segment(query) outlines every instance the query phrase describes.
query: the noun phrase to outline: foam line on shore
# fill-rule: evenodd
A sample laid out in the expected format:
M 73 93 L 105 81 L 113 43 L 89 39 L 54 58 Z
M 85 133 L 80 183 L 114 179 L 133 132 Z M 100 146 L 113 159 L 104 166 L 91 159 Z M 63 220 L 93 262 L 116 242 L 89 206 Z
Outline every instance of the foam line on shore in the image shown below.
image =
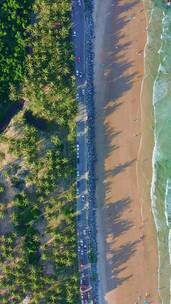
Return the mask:
M 155 172 L 155 156 L 157 152 L 156 141 L 156 135 L 154 130 L 153 134 L 154 138 L 154 145 L 153 149 L 151 163 L 152 161 L 152 177 L 150 190 L 151 202 L 151 207 L 155 225 L 157 234 L 160 228 L 158 227 L 160 226 L 157 217 L 156 201 L 155 188 L 156 182 L 157 180 Z M 148 46 L 151 44 L 150 35 L 151 34 L 149 29 L 152 22 L 154 12 L 154 8 L 155 7 L 151 6 L 148 12 L 148 14 L 146 9 L 145 8 L 146 23 L 148 26 L 146 27 L 147 31 L 147 37 L 145 46 L 144 51 L 144 76 L 142 82 L 140 99 L 141 101 L 141 109 L 142 107 L 142 99 L 144 83 L 146 79 L 149 75 L 148 74 L 150 71 L 146 67 L 146 62 L 148 50 Z M 160 253 L 158 256 L 158 286 L 160 278 L 159 275 L 159 270 L 161 266 L 161 264 Z M 154 107 L 154 91 L 155 81 L 154 82 L 152 89 L 151 87 L 153 98 L 152 102 Z M 142 147 L 142 137 L 140 143 L 139 154 Z M 159 251 L 159 241 L 157 236 L 157 241 L 158 253 Z M 160 294 L 159 294 L 161 302 L 163 304 Z M 144 0 L 144 7 L 146 2 L 145 0 Z M 154 123 L 155 121 L 155 116 L 154 118 Z M 151 1 L 150 4 L 152 5 Z M 153 110 L 154 112 L 154 108 L 153 107 Z
M 166 60 L 167 50 L 166 40 L 169 40 L 166 34 L 167 30 L 169 16 L 169 12 L 165 13 L 163 9 L 162 26 L 162 33 L 160 37 L 161 44 L 159 49 L 158 54 L 160 54 L 160 62 L 157 74 L 154 82 L 153 89 L 153 98 L 154 120 L 154 140 L 155 142 L 153 151 L 152 164 L 153 169 L 151 191 L 151 197 L 152 209 L 158 235 L 158 245 L 159 265 L 158 278 L 160 291 L 160 297 L 163 304 L 166 304 L 171 301 L 168 292 L 170 281 L 166 282 L 166 278 L 168 277 L 167 271 L 163 277 L 162 273 L 167 265 L 162 265 L 163 257 L 165 254 L 165 263 L 167 263 L 167 256 L 168 254 L 168 262 L 171 261 L 171 245 L 170 238 L 171 240 L 170 224 L 168 219 L 169 215 L 170 206 L 168 206 L 170 200 L 169 197 L 170 182 L 167 170 L 166 163 L 166 159 L 168 167 L 170 161 L 168 150 L 163 148 L 163 143 L 165 143 L 167 136 L 166 131 L 167 133 L 167 115 L 165 111 L 169 112 L 169 108 L 167 110 L 169 94 L 169 85 L 170 81 L 167 78 L 168 73 L 167 69 L 169 62 Z M 162 173 L 163 172 L 162 180 L 158 181 L 159 177 Z M 161 210 L 159 210 L 159 203 L 160 201 Z M 158 197 L 160 192 L 160 198 Z M 167 254 L 166 250 L 169 252 Z M 167 240 L 165 243 L 165 239 Z M 162 212 L 164 215 L 163 217 Z

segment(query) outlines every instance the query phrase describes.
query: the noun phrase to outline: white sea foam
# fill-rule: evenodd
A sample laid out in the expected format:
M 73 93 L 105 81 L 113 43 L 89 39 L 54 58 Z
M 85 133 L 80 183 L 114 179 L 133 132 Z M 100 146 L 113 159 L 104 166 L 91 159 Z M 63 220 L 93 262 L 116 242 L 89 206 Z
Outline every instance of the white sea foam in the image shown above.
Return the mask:
M 162 230 L 163 226 L 159 219 L 158 215 L 157 202 L 156 187 L 157 189 L 157 178 L 156 167 L 156 163 L 159 159 L 158 156 L 159 154 L 157 144 L 155 143 L 153 150 L 152 159 L 152 174 L 151 191 L 151 202 L 153 215 L 156 228 L 156 229 L 158 233 Z M 156 142 L 156 136 L 154 133 L 155 141 Z
M 157 78 L 154 83 L 154 88 L 153 101 L 153 105 L 158 102 L 165 98 L 168 94 L 169 87 L 169 83 L 167 83 L 165 79 L 159 78 Z M 160 72 L 160 71 L 162 68 L 161 63 L 158 70 L 159 74 Z
M 169 250 L 169 254 L 170 264 L 171 266 L 171 229 L 169 229 L 168 243 Z M 171 276 L 170 278 L 170 296 L 171 294 Z M 170 304 L 171 304 L 171 296 L 170 298 Z
M 151 191 L 151 203 L 153 216 L 157 233 L 158 234 L 161 228 L 160 226 L 160 222 L 158 221 L 157 210 L 156 201 L 157 203 L 156 188 L 157 176 L 155 168 L 156 158 L 156 144 L 154 146 L 152 157 L 152 174 Z M 161 259 L 160 252 L 159 250 L 158 259 L 158 288 L 160 285 L 160 274 L 159 270 L 161 269 Z M 159 247 L 159 240 L 157 236 L 158 249 Z M 163 301 L 161 296 L 160 294 L 161 299 L 161 303 L 163 304 Z M 154 136 L 155 138 L 155 134 L 154 132 Z M 156 142 L 156 138 L 155 141 Z
M 166 185 L 165 200 L 165 212 L 166 222 L 169 229 L 171 229 L 171 179 L 168 178 L 167 181 Z
M 170 37 L 169 33 L 162 33 L 161 38 L 161 40 L 166 41 L 171 41 L 171 35 Z
M 166 222 L 169 229 L 168 238 L 168 244 L 169 256 L 170 266 L 171 264 L 171 178 L 170 180 L 168 177 L 166 186 L 165 201 L 165 212 Z M 170 286 L 170 292 L 171 290 L 171 284 Z
M 163 60 L 163 64 L 160 64 L 159 68 L 159 72 L 164 74 L 166 75 L 170 74 L 171 68 L 171 64 L 167 64 L 167 58 L 164 58 Z M 163 93 L 167 94 L 168 92 L 169 83 L 168 85 L 165 81 L 166 80 L 162 81 L 165 83 L 164 90 L 165 88 L 165 92 Z M 163 85 L 161 88 L 162 91 L 163 87 Z
M 170 264 L 171 266 L 171 229 L 169 229 L 168 243 L 169 251 Z

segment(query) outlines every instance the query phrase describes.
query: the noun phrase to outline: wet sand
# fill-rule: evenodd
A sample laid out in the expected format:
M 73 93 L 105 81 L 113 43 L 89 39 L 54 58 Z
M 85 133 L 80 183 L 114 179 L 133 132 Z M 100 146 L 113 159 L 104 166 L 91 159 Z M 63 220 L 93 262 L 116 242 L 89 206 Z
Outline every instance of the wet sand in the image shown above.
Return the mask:
M 153 145 L 151 88 L 147 81 L 144 82 L 143 93 L 141 95 L 142 82 L 144 75 L 144 48 L 146 40 L 146 23 L 143 2 L 139 1 L 125 0 L 107 1 L 96 0 L 95 22 L 95 83 L 96 95 L 95 99 L 96 117 L 96 139 L 97 161 L 96 167 L 97 181 L 96 195 L 97 199 L 98 259 L 98 269 L 100 281 L 99 288 L 100 304 L 106 303 L 110 304 L 143 303 L 144 298 L 151 303 L 159 303 L 157 287 L 157 272 L 158 264 L 156 235 L 151 208 L 150 195 L 151 173 L 152 169 L 151 158 Z

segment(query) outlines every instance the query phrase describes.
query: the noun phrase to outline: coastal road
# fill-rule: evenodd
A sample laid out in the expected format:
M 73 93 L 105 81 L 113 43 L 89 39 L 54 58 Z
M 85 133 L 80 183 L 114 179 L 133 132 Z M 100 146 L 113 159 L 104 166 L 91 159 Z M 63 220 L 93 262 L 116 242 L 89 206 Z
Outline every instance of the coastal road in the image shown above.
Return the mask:
M 91 265 L 89 256 L 90 242 L 90 238 L 88 220 L 88 212 L 89 208 L 87 182 L 88 175 L 87 168 L 87 159 L 88 155 L 87 146 L 87 121 L 86 96 L 86 85 L 85 42 L 85 37 L 84 4 L 82 0 L 72 0 L 73 37 L 75 56 L 76 77 L 77 81 L 77 100 L 78 104 L 77 125 L 77 195 L 77 228 L 78 250 L 78 254 L 80 274 L 80 282 L 81 304 L 94 303 L 92 297 L 91 288 Z

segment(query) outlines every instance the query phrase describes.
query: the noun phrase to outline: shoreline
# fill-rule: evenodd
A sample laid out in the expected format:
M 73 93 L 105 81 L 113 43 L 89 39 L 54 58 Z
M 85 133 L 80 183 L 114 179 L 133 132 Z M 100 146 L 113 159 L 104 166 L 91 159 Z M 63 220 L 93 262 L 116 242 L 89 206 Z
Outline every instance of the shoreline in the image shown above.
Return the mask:
M 145 297 L 146 292 L 150 295 L 149 300 L 158 301 L 157 286 L 157 271 L 158 264 L 156 234 L 151 208 L 150 191 L 150 181 L 152 174 L 152 165 L 153 135 L 152 129 L 147 131 L 145 125 L 152 125 L 152 103 L 149 96 L 141 96 L 146 102 L 143 110 L 140 100 L 136 102 L 132 100 L 129 105 L 124 111 L 120 109 L 120 103 L 123 102 L 123 96 L 117 96 L 116 92 L 112 93 L 115 101 L 119 100 L 119 103 L 115 105 L 115 110 L 111 115 L 112 109 L 111 105 L 106 104 L 104 100 L 107 93 L 103 94 L 104 85 L 107 91 L 112 89 L 108 84 L 112 72 L 104 67 L 110 64 L 105 57 L 105 52 L 100 54 L 97 52 L 97 41 L 100 29 L 103 37 L 107 26 L 101 30 L 97 24 L 95 30 L 97 36 L 95 50 L 96 54 L 95 67 L 96 78 L 95 83 L 98 92 L 96 95 L 96 128 L 97 140 L 96 144 L 97 158 L 96 172 L 97 170 L 97 185 L 96 189 L 97 205 L 97 228 L 98 252 L 100 252 L 98 259 L 98 265 L 100 280 L 99 284 L 100 296 L 100 304 L 106 303 L 122 303 L 122 301 L 133 301 Z M 148 94 L 150 90 L 149 84 L 143 71 L 144 67 L 144 62 L 137 58 L 136 67 L 141 74 L 133 76 L 134 81 L 139 83 L 137 87 L 135 83 L 131 89 L 128 88 L 125 93 L 125 98 L 132 98 L 132 93 L 136 100 L 140 99 L 140 86 L 142 95 L 143 95 L 147 88 Z M 128 18 L 131 13 L 134 17 L 129 21 L 138 24 L 141 28 L 141 35 L 145 30 L 146 27 L 145 20 L 142 29 L 142 22 L 145 18 L 145 11 L 140 7 L 144 4 L 140 3 L 134 8 L 125 16 Z M 113 121 L 116 121 L 115 126 L 118 130 L 113 131 L 114 136 L 110 135 L 110 140 L 115 146 L 111 147 L 110 152 L 106 149 L 105 144 L 110 145 L 106 138 L 105 130 L 106 124 L 110 133 L 112 133 Z M 119 52 L 113 55 L 114 61 L 120 56 L 133 57 L 130 49 L 128 56 L 119 46 Z M 125 137 L 119 134 L 122 123 L 122 114 L 128 121 L 123 121 L 126 125 L 124 129 Z M 121 252 L 123 247 L 131 249 L 129 259 L 125 259 L 125 253 Z M 138 41 L 138 36 L 136 36 L 137 43 L 134 47 L 140 44 L 145 45 L 146 35 L 144 34 L 143 42 Z M 141 141 L 148 144 L 148 151 L 141 148 Z M 125 181 L 129 184 L 126 190 L 121 188 Z M 130 133 L 135 129 L 136 128 L 135 138 L 133 140 Z M 129 155 L 129 160 L 122 164 L 122 159 L 125 159 L 125 155 Z M 123 254 L 122 263 L 115 261 L 120 259 L 118 253 Z M 115 161 L 114 175 L 109 170 L 112 166 Z M 124 152 L 118 150 L 118 143 L 123 146 Z M 135 121 L 135 127 L 130 127 L 130 121 Z M 122 8 L 117 4 L 113 4 L 116 10 Z M 125 30 L 124 25 L 122 30 L 117 29 L 122 35 Z M 106 6 L 106 12 L 108 5 L 112 5 L 110 0 L 108 0 Z M 135 154 L 135 150 L 137 155 L 137 160 L 131 159 Z M 141 282 L 143 286 L 137 286 L 137 279 Z M 133 67 L 128 67 L 133 75 L 134 74 Z M 128 5 L 128 1 L 122 1 L 124 6 Z M 101 49 L 104 48 L 104 41 L 101 41 Z M 146 179 L 142 175 L 142 164 L 144 172 Z M 141 212 L 138 210 L 137 203 L 140 205 Z M 125 199 L 120 198 L 123 192 Z M 114 219 L 113 225 L 108 223 Z M 125 230 L 124 225 L 126 225 L 129 231 Z M 124 78 L 127 72 L 123 70 Z M 99 99 L 101 104 L 97 104 L 97 99 Z M 139 198 L 140 192 L 142 196 L 140 202 Z M 118 68 L 117 63 L 112 66 Z M 136 189 L 132 186 L 137 183 Z M 136 43 L 132 39 L 130 43 Z M 120 179 L 118 175 L 124 175 Z M 131 246 L 128 247 L 128 239 Z M 120 279 L 124 275 L 126 279 Z M 146 163 L 144 170 L 144 159 Z M 109 53 L 109 48 L 105 51 Z M 110 15 L 109 10 L 106 14 Z M 138 14 L 142 16 L 137 18 Z M 147 248 L 151 246 L 152 250 Z M 117 19 L 115 12 L 114 17 Z M 142 119 L 144 114 L 145 120 Z M 149 170 L 150 163 L 151 173 Z M 119 135 L 122 139 L 118 139 Z M 113 236 L 117 233 L 117 237 Z M 142 266 L 138 264 L 142 262 Z M 117 190 L 118 193 L 113 193 Z
M 162 63 L 165 52 L 167 53 L 167 48 L 165 48 L 165 40 L 162 36 L 167 32 L 167 27 L 165 23 L 166 18 L 169 16 L 169 11 L 164 13 L 164 8 L 160 5 L 156 7 L 153 5 L 152 28 L 151 27 L 152 37 L 151 45 L 156 54 L 153 59 L 157 62 L 155 64 L 156 70 L 153 88 L 153 100 L 154 122 L 154 145 L 152 162 L 153 170 L 151 193 L 152 209 L 157 231 L 159 263 L 158 272 L 158 286 L 160 294 L 161 303 L 166 304 L 170 302 L 170 272 L 169 268 L 170 262 L 169 250 L 170 246 L 169 241 L 169 225 L 167 221 L 168 209 L 166 212 L 166 195 L 167 183 L 170 178 L 170 170 L 163 171 L 163 168 L 167 169 L 167 165 L 160 163 L 160 159 L 158 155 L 163 152 L 163 147 L 162 140 L 165 139 L 165 147 L 167 147 L 164 153 L 164 158 L 169 159 L 169 167 L 170 165 L 170 159 L 171 155 L 166 153 L 170 151 L 170 146 L 167 146 L 170 137 L 167 133 L 167 119 L 169 118 L 170 108 L 167 108 L 167 100 L 171 101 L 169 94 L 160 99 L 159 95 L 156 88 L 156 83 L 162 79 L 162 72 L 160 75 L 160 68 L 163 64 Z M 159 126 L 162 125 L 165 129 L 159 137 Z M 162 116 L 163 108 L 169 116 Z M 167 71 L 167 66 L 171 62 L 169 61 L 163 66 Z M 159 110 L 158 105 L 162 104 L 164 107 Z M 156 41 L 159 43 L 156 49 Z M 161 169 L 158 167 L 162 164 Z M 167 79 L 165 79 L 165 83 L 167 83 Z M 166 141 L 165 135 L 168 137 Z M 162 118 L 162 122 L 159 120 Z
M 154 145 L 154 118 L 153 99 L 153 95 L 154 75 L 151 75 L 151 70 L 152 68 L 153 71 L 154 67 L 149 68 L 147 60 L 150 61 L 150 57 L 153 61 L 151 54 L 148 54 L 148 45 L 149 43 L 148 38 L 150 23 L 151 23 L 150 19 L 151 17 L 149 13 L 151 10 L 150 4 L 144 1 L 144 11 L 146 22 L 146 28 L 147 32 L 146 41 L 144 48 L 144 75 L 141 83 L 140 100 L 141 131 L 141 136 L 138 153 L 137 160 L 137 179 L 138 183 L 139 193 L 141 204 L 141 213 L 143 218 L 144 226 L 144 235 L 146 235 L 145 244 L 146 249 L 151 241 L 153 236 L 153 248 L 155 249 L 152 254 L 146 255 L 146 262 L 148 270 L 147 276 L 148 278 L 148 274 L 155 272 L 153 284 L 153 290 L 158 289 L 158 272 L 159 264 L 157 240 L 157 232 L 155 224 L 155 220 L 153 212 L 151 196 L 151 192 L 153 171 L 153 164 L 152 164 Z M 156 294 L 156 300 L 160 302 L 160 297 L 158 291 Z M 150 229 L 150 234 L 148 233 Z

